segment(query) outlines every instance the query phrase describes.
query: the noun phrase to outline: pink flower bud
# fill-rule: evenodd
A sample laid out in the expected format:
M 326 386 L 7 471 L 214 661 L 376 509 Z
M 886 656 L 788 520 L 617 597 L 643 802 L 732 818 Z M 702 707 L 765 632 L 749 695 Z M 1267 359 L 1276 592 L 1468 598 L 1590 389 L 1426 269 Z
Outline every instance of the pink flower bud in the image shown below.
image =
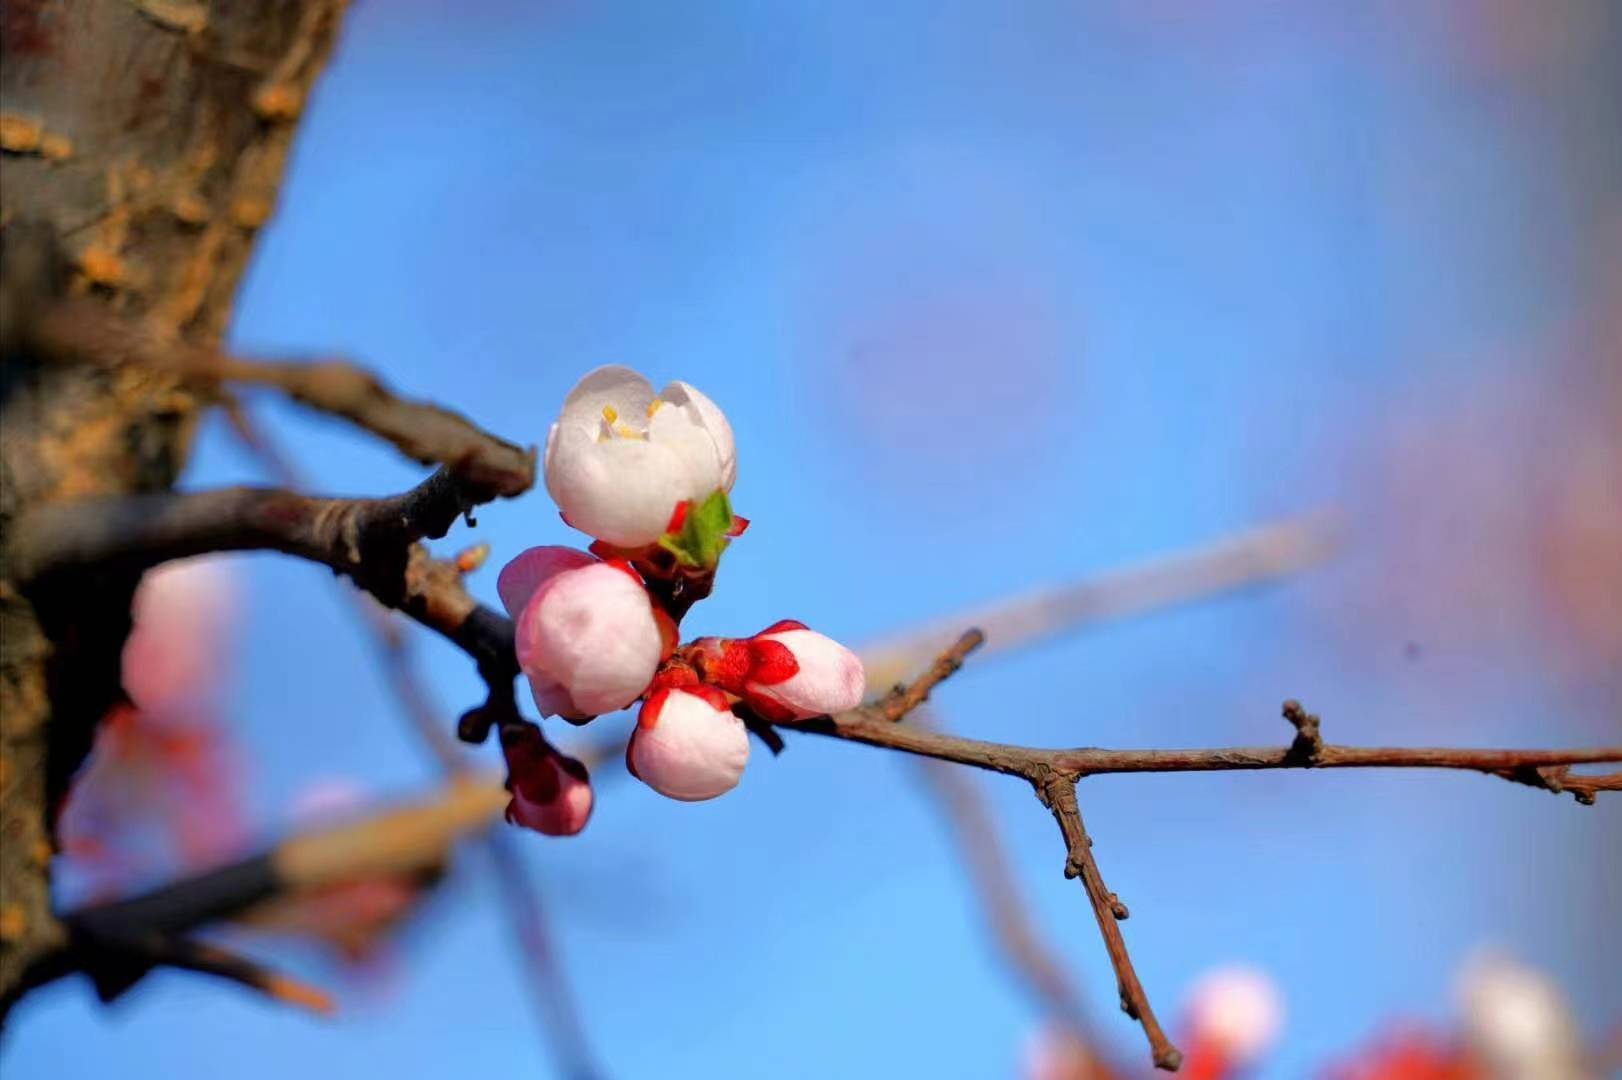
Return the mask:
M 737 785 L 747 763 L 750 750 L 748 732 L 741 720 L 730 711 L 726 695 L 713 687 L 695 686 L 679 689 L 666 688 L 656 691 L 643 706 L 627 750 L 627 768 L 639 779 L 665 796 L 682 801 L 702 801 L 724 794 Z
M 526 725 L 503 731 L 502 742 L 509 775 L 508 787 L 513 797 L 506 811 L 507 821 L 547 835 L 570 836 L 577 834 L 585 827 L 593 809 L 594 798 L 587 771 L 582 763 L 560 753 L 545 741 L 538 729 Z
M 627 707 L 647 689 L 662 659 L 674 645 L 674 625 L 655 608 L 639 576 L 623 561 L 602 562 L 587 553 L 559 547 L 538 547 L 522 553 L 504 568 L 497 586 L 505 605 L 515 619 L 517 658 L 541 713 L 579 720 Z
M 730 491 L 736 476 L 736 453 L 732 431 L 722 411 L 688 383 L 673 382 L 655 397 L 651 384 L 641 375 L 623 366 L 606 366 L 589 373 L 573 388 L 548 436 L 544 466 L 545 483 L 564 518 L 572 527 L 624 549 L 652 545 L 665 531 L 678 504 L 686 500 L 701 502 L 718 490 Z
M 1190 993 L 1187 1009 L 1189 1028 L 1190 1057 L 1209 1057 L 1222 1066 L 1211 1071 L 1210 1075 L 1224 1075 L 1228 1072 L 1251 1068 L 1274 1044 L 1282 1027 L 1284 1009 L 1277 987 L 1269 976 L 1253 968 L 1233 967 L 1211 972 L 1199 980 Z
M 866 688 L 865 670 L 859 658 L 845 646 L 794 621 L 784 619 L 744 642 L 730 642 L 725 646 L 732 654 L 723 665 L 722 685 L 742 697 L 763 716 L 775 720 L 802 719 L 849 710 L 861 704 Z M 735 673 L 742 665 L 736 657 L 739 646 L 747 649 L 747 665 L 741 676 Z

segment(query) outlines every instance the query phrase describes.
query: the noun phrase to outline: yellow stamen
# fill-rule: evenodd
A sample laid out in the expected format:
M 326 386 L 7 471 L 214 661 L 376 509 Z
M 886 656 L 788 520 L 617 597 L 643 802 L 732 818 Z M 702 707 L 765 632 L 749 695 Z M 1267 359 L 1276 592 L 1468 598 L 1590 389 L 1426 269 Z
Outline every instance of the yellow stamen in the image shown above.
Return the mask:
M 656 399 L 651 402 L 647 408 L 647 417 L 651 420 L 657 412 L 666 402 L 662 399 Z
M 602 410 L 602 414 L 604 418 L 610 425 L 614 425 L 618 419 L 618 411 L 611 405 L 605 405 Z

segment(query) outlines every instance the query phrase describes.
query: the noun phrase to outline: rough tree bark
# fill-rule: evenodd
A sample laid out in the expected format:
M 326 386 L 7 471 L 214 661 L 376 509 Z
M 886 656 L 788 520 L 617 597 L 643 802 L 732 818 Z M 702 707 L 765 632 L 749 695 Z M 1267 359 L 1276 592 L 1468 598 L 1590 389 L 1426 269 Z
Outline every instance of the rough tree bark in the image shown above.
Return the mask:
M 199 402 L 174 375 L 139 367 L 116 369 L 33 363 L 28 354 L 28 320 L 53 296 L 74 292 L 149 322 L 153 333 L 203 344 L 216 343 L 227 325 L 236 289 L 256 236 L 272 212 L 296 122 L 341 20 L 343 0 L 0 0 L 0 222 L 5 240 L 0 276 L 0 553 L 19 514 L 65 499 L 169 489 L 186 456 Z M 0 558 L 0 1015 L 29 986 L 33 964 L 61 944 L 65 931 L 51 913 L 49 877 L 54 816 L 68 779 L 83 759 L 100 717 L 120 693 L 117 675 L 135 577 L 127 573 L 85 574 L 24 594 L 9 563 Z

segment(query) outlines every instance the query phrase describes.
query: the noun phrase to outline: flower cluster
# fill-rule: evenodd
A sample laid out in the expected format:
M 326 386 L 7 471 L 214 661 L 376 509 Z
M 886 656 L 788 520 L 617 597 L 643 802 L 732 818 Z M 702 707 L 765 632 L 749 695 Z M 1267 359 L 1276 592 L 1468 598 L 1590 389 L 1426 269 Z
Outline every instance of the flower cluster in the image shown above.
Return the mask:
M 750 757 L 748 721 L 789 722 L 838 712 L 860 704 L 866 689 L 862 664 L 849 649 L 795 621 L 781 621 L 746 639 L 704 638 L 680 646 L 677 626 L 690 605 L 709 593 L 721 554 L 749 523 L 732 512 L 729 496 L 737 474 L 736 447 L 727 416 L 707 397 L 686 383 L 675 382 L 656 394 L 647 379 L 624 367 L 607 366 L 587 374 L 570 393 L 548 435 L 544 464 L 545 484 L 566 524 L 593 538 L 588 550 L 548 545 L 525 550 L 505 566 L 498 581 L 499 597 L 515 624 L 516 657 L 540 714 L 577 723 L 642 702 L 625 760 L 632 774 L 670 799 L 693 801 L 713 798 L 735 788 Z M 554 749 L 533 725 L 506 725 L 501 734 L 512 796 L 508 820 L 550 835 L 573 835 L 585 826 L 594 801 L 584 766 Z

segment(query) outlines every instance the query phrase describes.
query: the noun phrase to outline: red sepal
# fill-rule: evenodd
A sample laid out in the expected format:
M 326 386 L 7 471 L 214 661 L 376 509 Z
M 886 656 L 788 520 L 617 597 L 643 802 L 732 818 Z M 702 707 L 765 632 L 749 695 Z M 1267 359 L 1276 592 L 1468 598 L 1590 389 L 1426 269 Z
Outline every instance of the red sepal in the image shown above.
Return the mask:
M 637 727 L 641 729 L 651 729 L 656 725 L 659 715 L 672 691 L 668 688 L 662 688 L 657 690 L 646 699 L 638 714 Z M 628 755 L 627 760 L 628 768 L 630 759 Z
M 740 695 L 754 665 L 753 655 L 748 641 L 715 638 L 718 648 L 705 654 L 704 672 L 706 680 L 735 694 Z
M 750 519 L 734 514 L 731 524 L 726 533 L 728 537 L 735 538 L 742 535 L 746 531 L 750 524 Z
M 645 693 L 650 696 L 658 691 L 668 689 L 683 689 L 698 685 L 701 681 L 698 673 L 688 664 L 679 661 L 664 666 L 656 673 L 648 689 Z
M 678 533 L 682 529 L 691 507 L 691 500 L 684 500 L 677 503 L 666 526 L 666 533 Z
M 641 587 L 645 587 L 645 583 L 641 577 L 628 561 L 620 558 L 604 559 L 603 564 L 625 573 Z
M 714 686 L 699 684 L 683 688 L 683 692 L 688 693 L 705 701 L 718 711 L 729 711 L 732 703 L 724 691 Z
M 792 651 L 780 642 L 758 637 L 747 641 L 751 662 L 748 682 L 768 686 L 785 682 L 797 674 L 800 669 Z
M 795 714 L 789 708 L 774 700 L 760 695 L 746 695 L 744 699 L 748 707 L 764 719 L 773 722 L 783 722 L 795 719 Z
M 652 610 L 661 640 L 661 662 L 669 660 L 679 645 L 679 628 L 674 619 L 660 606 L 653 604 Z

